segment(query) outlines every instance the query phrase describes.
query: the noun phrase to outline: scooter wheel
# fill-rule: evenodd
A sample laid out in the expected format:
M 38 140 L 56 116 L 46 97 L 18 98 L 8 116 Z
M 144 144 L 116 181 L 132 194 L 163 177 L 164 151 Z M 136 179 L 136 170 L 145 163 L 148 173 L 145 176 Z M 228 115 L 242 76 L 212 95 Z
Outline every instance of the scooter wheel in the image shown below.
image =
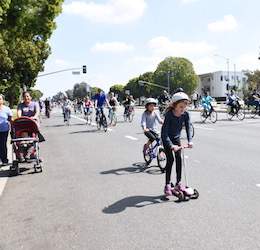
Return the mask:
M 177 196 L 180 202 L 184 200 L 185 198 L 184 194 L 182 193 L 184 192 L 179 191 L 179 192 L 178 196 Z
M 194 190 L 194 194 L 193 196 L 196 200 L 199 196 L 199 192 L 195 189 Z

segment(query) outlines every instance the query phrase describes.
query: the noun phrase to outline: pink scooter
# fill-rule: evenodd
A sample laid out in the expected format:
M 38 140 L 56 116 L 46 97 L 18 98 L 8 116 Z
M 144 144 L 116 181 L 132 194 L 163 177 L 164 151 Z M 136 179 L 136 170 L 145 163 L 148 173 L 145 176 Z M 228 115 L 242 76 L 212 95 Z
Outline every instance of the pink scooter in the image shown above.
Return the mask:
M 185 178 L 185 184 L 187 185 L 180 187 L 180 192 L 181 190 L 184 196 L 184 199 L 182 200 L 185 200 L 187 196 L 188 199 L 191 198 L 197 199 L 199 196 L 199 192 L 195 189 L 189 187 L 188 184 L 186 172 L 186 162 L 185 158 L 184 149 L 188 148 L 188 146 L 181 146 L 180 145 L 179 150 L 183 150 L 182 153 L 183 169 L 184 174 Z

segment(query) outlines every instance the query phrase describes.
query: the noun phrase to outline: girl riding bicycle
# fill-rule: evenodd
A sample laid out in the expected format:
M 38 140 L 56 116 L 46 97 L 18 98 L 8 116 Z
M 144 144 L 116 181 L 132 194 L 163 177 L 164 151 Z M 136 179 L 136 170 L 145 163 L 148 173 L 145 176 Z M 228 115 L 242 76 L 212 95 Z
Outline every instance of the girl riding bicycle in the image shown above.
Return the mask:
M 166 168 L 166 184 L 164 190 L 165 194 L 169 195 L 176 194 L 178 195 L 178 193 L 182 187 L 180 182 L 181 180 L 182 167 L 181 152 L 180 148 L 181 144 L 180 137 L 181 135 L 182 125 L 184 121 L 186 130 L 188 142 L 188 147 L 191 148 L 193 147 L 191 131 L 190 126 L 190 116 L 188 111 L 186 110 L 188 105 L 190 102 L 188 95 L 183 92 L 178 92 L 172 96 L 172 100 L 171 104 L 167 107 L 166 112 L 164 123 L 162 127 L 162 138 L 165 151 L 167 159 Z M 175 187 L 171 182 L 171 176 L 172 168 L 174 161 L 173 151 L 175 155 L 176 165 L 176 182 Z
M 149 138 L 148 142 L 146 143 L 146 147 L 144 147 L 144 152 L 146 152 L 149 147 L 154 140 L 158 140 L 158 136 L 156 132 L 156 120 L 161 124 L 163 124 L 163 122 L 159 115 L 158 116 L 156 112 L 155 114 L 155 109 L 157 102 L 157 100 L 153 98 L 148 98 L 147 100 L 146 98 L 145 107 L 146 109 L 142 115 L 141 124 L 142 127 L 145 135 Z

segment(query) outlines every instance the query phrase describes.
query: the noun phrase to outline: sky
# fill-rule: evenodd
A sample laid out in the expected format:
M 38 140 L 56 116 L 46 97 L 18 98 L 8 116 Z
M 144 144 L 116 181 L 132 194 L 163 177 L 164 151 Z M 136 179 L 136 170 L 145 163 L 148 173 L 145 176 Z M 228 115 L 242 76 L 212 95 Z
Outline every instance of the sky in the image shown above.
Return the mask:
M 259 13 L 260 5 L 260 0 L 113 0 L 64 0 L 62 13 L 55 19 L 57 26 L 48 42 L 52 49 L 52 53 L 45 63 L 45 70 L 39 73 L 35 88 L 43 92 L 44 98 L 53 96 L 60 91 L 64 93 L 67 89 L 72 89 L 75 83 L 87 82 L 91 87 L 100 87 L 107 93 L 110 87 L 117 84 L 126 85 L 130 79 L 137 77 L 148 71 L 155 71 L 159 63 L 167 57 L 184 57 L 191 61 L 197 74 L 202 74 L 222 70 L 227 70 L 227 61 L 229 61 L 229 67 L 231 72 L 234 68 L 238 71 L 245 70 L 253 71 L 260 68 L 260 60 L 258 60 L 260 49 L 260 17 Z M 71 68 L 80 68 L 80 74 L 76 75 L 69 71 L 43 76 L 41 75 Z M 82 74 L 82 65 L 87 65 L 87 74 Z

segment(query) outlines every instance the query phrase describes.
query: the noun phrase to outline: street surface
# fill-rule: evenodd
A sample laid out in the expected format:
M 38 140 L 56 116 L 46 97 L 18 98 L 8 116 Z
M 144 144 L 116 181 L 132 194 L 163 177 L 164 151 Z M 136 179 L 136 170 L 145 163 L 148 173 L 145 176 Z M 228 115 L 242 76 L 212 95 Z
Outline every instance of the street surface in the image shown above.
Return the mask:
M 227 120 L 225 113 L 219 113 L 219 120 L 214 124 L 207 120 L 204 124 L 200 120 L 199 112 L 191 112 L 191 120 L 195 128 L 194 144 L 195 148 L 186 150 L 187 160 L 187 175 L 190 186 L 197 188 L 201 196 L 197 199 L 179 203 L 176 197 L 165 198 L 163 194 L 165 175 L 160 172 L 154 159 L 149 167 L 145 166 L 141 150 L 146 140 L 140 126 L 140 120 L 143 109 L 136 108 L 133 123 L 123 122 L 123 108 L 118 111 L 118 123 L 107 132 L 97 130 L 95 125 L 86 125 L 82 114 L 73 114 L 70 127 L 65 126 L 60 109 L 54 108 L 50 119 L 44 118 L 40 129 L 47 141 L 40 144 L 40 153 L 45 165 L 42 173 L 35 174 L 31 165 L 21 164 L 22 171 L 21 175 L 8 178 L 6 185 L 0 198 L 0 250 L 34 249 L 109 249 L 113 250 L 138 249 L 191 249 L 202 250 L 221 249 L 233 250 L 246 249 L 251 250 L 260 249 L 260 174 L 259 155 L 260 117 L 253 119 L 248 116 L 241 122 L 235 116 L 232 121 Z M 6 179 L 8 172 L 5 167 L 0 173 L 0 179 Z M 175 182 L 175 170 L 171 178 Z M 182 144 L 186 143 L 184 132 Z

